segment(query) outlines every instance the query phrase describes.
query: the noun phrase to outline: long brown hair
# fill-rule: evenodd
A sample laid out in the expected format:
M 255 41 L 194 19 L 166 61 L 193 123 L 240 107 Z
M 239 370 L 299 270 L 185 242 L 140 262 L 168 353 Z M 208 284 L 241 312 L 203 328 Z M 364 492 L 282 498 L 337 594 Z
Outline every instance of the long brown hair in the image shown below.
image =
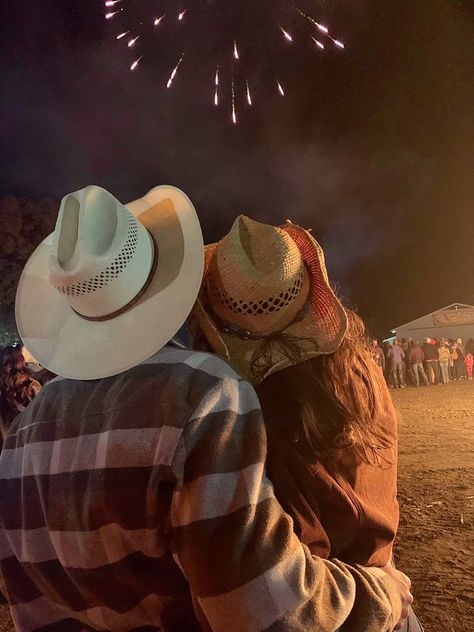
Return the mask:
M 344 339 L 336 352 L 307 360 L 270 375 L 260 384 L 255 386 L 262 408 L 266 426 L 272 443 L 277 439 L 300 443 L 304 452 L 322 460 L 332 459 L 343 449 L 349 448 L 364 462 L 379 465 L 387 465 L 386 457 L 380 455 L 393 444 L 394 437 L 373 423 L 377 411 L 383 410 L 387 402 L 387 388 L 381 371 L 375 363 L 363 322 L 354 312 L 348 310 L 348 329 Z
M 41 388 L 40 384 L 32 378 L 25 366 L 25 362 L 21 346 L 7 348 L 4 353 L 0 370 L 0 413 L 7 427 L 19 413 L 33 398 Z

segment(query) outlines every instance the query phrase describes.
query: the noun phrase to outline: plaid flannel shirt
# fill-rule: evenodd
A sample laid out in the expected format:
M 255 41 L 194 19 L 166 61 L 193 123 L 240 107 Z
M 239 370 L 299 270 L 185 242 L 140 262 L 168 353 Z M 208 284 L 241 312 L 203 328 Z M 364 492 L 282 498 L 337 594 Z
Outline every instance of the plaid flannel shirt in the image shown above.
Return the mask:
M 378 568 L 368 569 L 313 557 L 293 534 L 291 518 L 283 512 L 265 475 L 266 435 L 255 391 L 216 356 L 166 347 L 146 362 L 122 374 L 102 380 L 74 381 L 59 378 L 51 382 L 15 421 L 7 437 L 0 459 L 0 573 L 17 631 L 28 632 L 138 631 L 189 632 L 204 630 L 231 632 L 328 631 L 338 629 L 374 631 L 391 630 L 400 613 L 399 598 L 390 578 Z

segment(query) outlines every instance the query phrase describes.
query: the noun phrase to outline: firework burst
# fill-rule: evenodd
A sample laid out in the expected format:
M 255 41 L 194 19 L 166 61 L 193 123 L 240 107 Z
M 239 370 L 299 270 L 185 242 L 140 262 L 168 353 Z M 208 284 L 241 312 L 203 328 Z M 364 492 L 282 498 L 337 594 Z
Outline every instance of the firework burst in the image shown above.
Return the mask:
M 237 125 L 239 110 L 263 103 L 273 94 L 284 98 L 292 89 L 290 63 L 298 66 L 298 55 L 307 50 L 313 55 L 333 49 L 344 49 L 344 44 L 333 32 L 329 25 L 318 12 L 316 2 L 304 0 L 304 8 L 287 0 L 250 0 L 246 2 L 226 0 L 186 0 L 181 6 L 170 0 L 103 0 L 105 17 L 117 46 L 133 51 L 128 63 L 129 70 L 134 71 L 147 65 L 157 68 L 157 82 L 169 89 L 173 88 L 178 74 L 179 84 L 192 73 L 203 79 L 203 94 L 208 94 L 209 103 L 228 111 L 232 123 Z

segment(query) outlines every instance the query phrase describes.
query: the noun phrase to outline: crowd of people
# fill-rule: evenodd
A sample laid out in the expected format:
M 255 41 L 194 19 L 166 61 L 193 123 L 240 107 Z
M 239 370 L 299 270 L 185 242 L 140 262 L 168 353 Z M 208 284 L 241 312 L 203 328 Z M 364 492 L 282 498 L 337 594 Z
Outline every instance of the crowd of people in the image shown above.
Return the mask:
M 105 190 L 92 186 L 63 198 L 54 238 L 42 243 L 25 266 L 16 297 L 17 325 L 26 349 L 58 376 L 41 388 L 40 367 L 35 374 L 19 348 L 5 350 L 1 379 L 12 420 L 0 454 L 0 580 L 18 632 L 218 632 L 296 632 L 382 632 L 423 630 L 413 612 L 410 579 L 393 564 L 393 544 L 398 527 L 397 476 L 397 417 L 361 319 L 343 306 L 329 284 L 323 250 L 310 232 L 288 221 L 277 227 L 238 216 L 227 236 L 204 248 L 197 214 L 185 194 L 171 187 L 158 187 L 126 207 Z M 174 337 L 185 321 L 190 335 L 190 347 L 184 347 Z
M 396 339 L 390 344 L 384 342 L 381 347 L 377 340 L 373 339 L 373 357 L 382 372 L 390 388 L 404 388 L 408 385 L 417 387 L 421 384 L 427 385 L 447 384 L 451 381 L 466 380 L 472 381 L 473 377 L 474 349 L 474 341 L 472 337 L 464 344 L 461 338 L 453 339 L 438 339 L 427 337 L 421 345 L 419 341 Z

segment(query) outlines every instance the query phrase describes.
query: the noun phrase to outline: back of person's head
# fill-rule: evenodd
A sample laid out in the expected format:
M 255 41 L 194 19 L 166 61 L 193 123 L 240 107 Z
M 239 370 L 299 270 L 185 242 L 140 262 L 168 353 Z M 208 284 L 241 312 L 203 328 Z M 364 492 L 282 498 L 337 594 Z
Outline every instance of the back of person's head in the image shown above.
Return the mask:
M 189 324 L 194 341 L 193 346 L 202 349 L 206 343 L 217 353 L 227 358 L 235 370 L 253 383 L 259 396 L 271 440 L 290 438 L 295 432 L 301 436 L 314 457 L 331 458 L 343 448 L 350 448 L 361 458 L 369 462 L 378 462 L 378 450 L 390 446 L 392 439 L 375 429 L 374 418 L 378 410 L 391 405 L 385 381 L 374 359 L 370 341 L 360 317 L 344 309 L 329 284 L 321 247 L 309 232 L 291 223 L 276 227 L 259 223 L 241 215 L 234 223 L 229 234 L 218 243 L 207 247 L 203 285 Z
M 323 251 L 310 232 L 288 221 L 279 227 L 263 224 L 242 215 L 236 219 L 229 232 L 220 242 L 206 246 L 203 283 L 189 323 L 194 339 L 198 330 L 202 332 L 215 352 L 226 358 L 237 372 L 255 385 L 272 373 L 305 359 L 331 353 L 340 345 L 347 328 L 347 314 L 329 283 Z

